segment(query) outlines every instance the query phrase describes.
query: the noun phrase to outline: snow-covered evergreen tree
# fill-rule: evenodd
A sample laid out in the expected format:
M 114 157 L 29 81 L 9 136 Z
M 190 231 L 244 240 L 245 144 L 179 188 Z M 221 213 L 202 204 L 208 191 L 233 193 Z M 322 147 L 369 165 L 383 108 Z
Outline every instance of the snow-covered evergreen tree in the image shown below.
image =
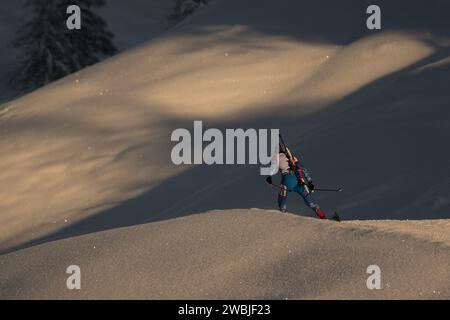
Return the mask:
M 193 13 L 197 10 L 202 7 L 210 1 L 211 0 L 175 0 L 175 4 L 173 12 L 169 17 L 169 19 L 176 20 L 176 21 L 184 19 L 184 18 Z
M 100 16 L 91 9 L 105 5 L 105 0 L 26 0 L 25 9 L 29 10 L 30 17 L 17 33 L 17 39 L 12 43 L 14 47 L 20 50 L 20 58 L 19 65 L 13 76 L 13 82 L 25 90 L 37 88 L 97 62 L 103 58 L 115 54 L 117 50 L 112 41 L 113 35 L 106 30 L 106 24 Z M 65 24 L 68 17 L 67 10 L 68 6 L 76 4 L 81 8 L 81 30 L 69 30 Z

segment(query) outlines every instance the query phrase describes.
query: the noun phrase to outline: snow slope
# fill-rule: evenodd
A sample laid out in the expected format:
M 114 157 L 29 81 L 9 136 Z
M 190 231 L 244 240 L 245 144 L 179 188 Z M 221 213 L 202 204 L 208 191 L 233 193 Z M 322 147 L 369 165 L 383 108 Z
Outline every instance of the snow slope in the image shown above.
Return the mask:
M 373 227 L 364 227 L 358 222 L 337 224 L 270 211 L 254 209 L 246 210 L 213 211 L 173 220 L 107 231 L 50 243 L 0 257 L 2 271 L 0 275 L 0 299 L 191 299 L 450 299 L 450 271 L 447 264 L 450 260 L 449 239 L 450 223 L 446 220 L 428 222 L 446 238 L 436 243 L 418 237 L 413 223 L 399 222 L 395 225 L 405 228 L 402 232 L 385 232 Z M 82 269 L 81 291 L 69 291 L 66 287 L 66 268 L 74 263 Z M 366 284 L 368 276 L 367 267 L 376 264 L 381 268 L 381 290 L 368 290 Z M 379 221 L 380 226 L 390 222 Z
M 70 246 L 74 235 L 87 244 L 95 232 L 150 223 L 142 228 L 159 228 L 156 222 L 215 209 L 275 207 L 276 191 L 264 185 L 257 166 L 174 166 L 170 159 L 170 133 L 177 128 L 192 128 L 193 120 L 203 120 L 205 127 L 232 128 L 281 128 L 293 151 L 301 156 L 319 186 L 340 185 L 346 190 L 341 194 L 316 195 L 321 207 L 328 213 L 337 208 L 345 219 L 418 219 L 449 218 L 450 188 L 448 138 L 450 133 L 449 86 L 450 23 L 445 15 L 450 5 L 448 1 L 378 1 L 386 13 L 382 32 L 370 32 L 364 28 L 366 1 L 257 1 L 217 0 L 164 35 L 5 105 L 0 114 L 0 251 L 9 252 L 42 243 L 42 246 L 17 253 L 19 257 L 34 256 L 33 250 L 52 251 L 53 246 Z M 311 215 L 298 199 L 290 199 L 290 210 L 303 215 Z M 136 237 L 136 250 L 149 244 Z M 62 238 L 71 239 L 51 244 L 46 242 Z M 90 259 L 86 252 L 80 252 L 81 259 Z M 100 266 L 105 255 L 95 257 Z M 7 255 L 4 264 L 14 259 Z M 183 231 L 189 233 L 189 223 Z

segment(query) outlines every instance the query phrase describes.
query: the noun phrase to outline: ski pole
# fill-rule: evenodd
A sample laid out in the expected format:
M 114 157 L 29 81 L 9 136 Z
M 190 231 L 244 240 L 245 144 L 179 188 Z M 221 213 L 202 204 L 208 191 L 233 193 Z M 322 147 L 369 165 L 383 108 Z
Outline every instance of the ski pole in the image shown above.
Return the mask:
M 341 188 L 335 189 L 331 189 L 316 188 L 313 192 L 317 191 L 318 192 L 341 192 L 344 190 Z M 276 187 L 281 189 L 284 188 L 280 185 L 279 185 L 272 183 L 271 186 Z M 294 190 L 287 190 L 288 192 L 292 192 Z
M 317 188 L 313 191 L 326 192 L 342 192 L 343 190 L 342 188 L 332 189 Z

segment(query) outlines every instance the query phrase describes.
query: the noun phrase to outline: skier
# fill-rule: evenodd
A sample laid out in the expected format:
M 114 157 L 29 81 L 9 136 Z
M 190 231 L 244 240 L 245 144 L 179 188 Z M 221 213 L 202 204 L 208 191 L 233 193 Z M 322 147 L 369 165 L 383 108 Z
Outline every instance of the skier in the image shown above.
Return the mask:
M 278 158 L 278 164 L 279 170 L 282 174 L 280 190 L 278 197 L 278 204 L 280 211 L 285 212 L 287 211 L 287 194 L 292 191 L 298 193 L 303 199 L 306 205 L 313 210 L 320 219 L 327 219 L 325 214 L 316 203 L 312 200 L 311 195 L 315 188 L 311 178 L 306 169 L 297 158 L 293 157 L 293 163 L 289 164 L 289 159 L 285 152 L 280 148 L 279 154 L 274 156 Z M 268 176 L 266 180 L 267 184 L 273 185 L 272 177 Z M 289 149 L 285 149 L 290 153 Z

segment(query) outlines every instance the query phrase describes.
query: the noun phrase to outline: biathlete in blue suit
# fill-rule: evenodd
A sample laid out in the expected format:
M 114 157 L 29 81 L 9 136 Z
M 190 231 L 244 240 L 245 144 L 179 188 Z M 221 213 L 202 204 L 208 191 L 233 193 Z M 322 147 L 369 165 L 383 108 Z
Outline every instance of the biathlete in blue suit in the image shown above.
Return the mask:
M 306 169 L 297 158 L 294 158 L 296 173 L 291 169 L 288 158 L 285 153 L 281 152 L 275 157 L 278 157 L 279 170 L 282 176 L 280 190 L 278 197 L 278 204 L 280 211 L 285 212 L 287 211 L 287 198 L 288 192 L 295 192 L 301 196 L 308 207 L 311 208 L 320 219 L 327 219 L 326 215 L 312 199 L 311 194 L 315 188 L 313 182 Z M 272 177 L 268 177 L 266 180 L 269 184 L 273 185 Z

